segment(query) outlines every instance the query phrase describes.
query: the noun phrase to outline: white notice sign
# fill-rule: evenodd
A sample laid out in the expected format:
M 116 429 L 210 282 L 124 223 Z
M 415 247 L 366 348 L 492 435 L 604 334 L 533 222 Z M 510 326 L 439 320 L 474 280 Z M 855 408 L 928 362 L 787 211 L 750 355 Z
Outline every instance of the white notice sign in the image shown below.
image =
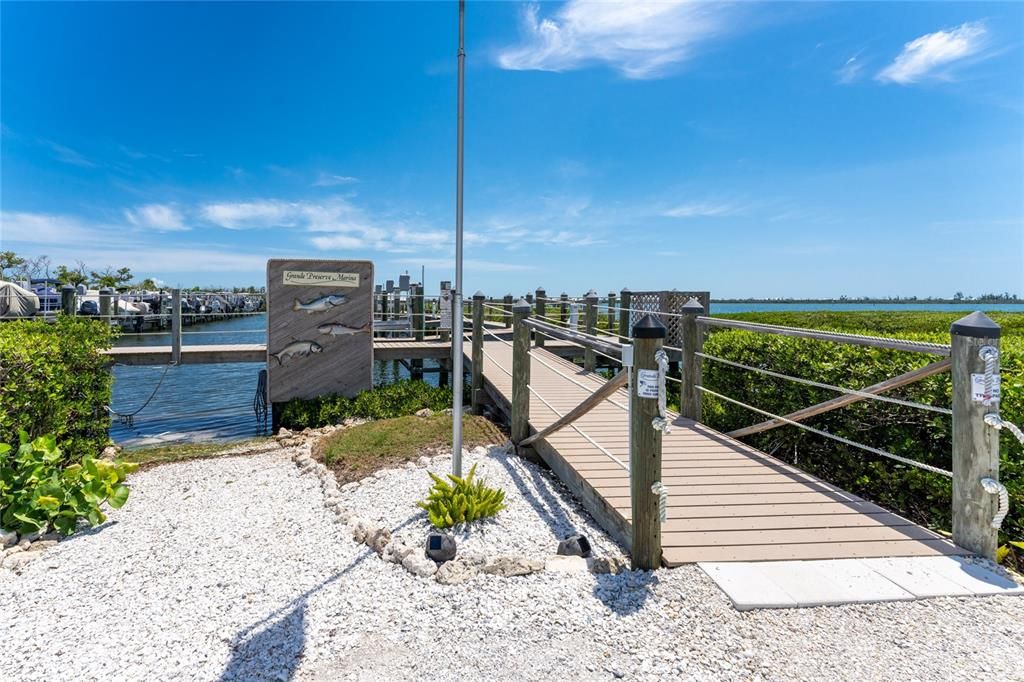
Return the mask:
M 651 370 L 639 369 L 637 372 L 637 396 L 643 398 L 650 398 L 657 399 L 659 395 L 659 375 L 658 370 Z
M 452 330 L 452 294 L 451 290 L 442 290 L 440 298 L 440 321 L 439 325 L 440 329 Z
M 358 273 L 326 272 L 283 270 L 283 285 L 310 286 L 327 286 L 350 287 L 355 288 L 359 287 L 360 277 Z
M 971 380 L 972 402 L 984 402 L 985 398 L 985 373 L 971 373 Z M 992 382 L 992 400 L 999 400 L 1001 394 L 1000 383 L 1000 376 L 994 374 Z

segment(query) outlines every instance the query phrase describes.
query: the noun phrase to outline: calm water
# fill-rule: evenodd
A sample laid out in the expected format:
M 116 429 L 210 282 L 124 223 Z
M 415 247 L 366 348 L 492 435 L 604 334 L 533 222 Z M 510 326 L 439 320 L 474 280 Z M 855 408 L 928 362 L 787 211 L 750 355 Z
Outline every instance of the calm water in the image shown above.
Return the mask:
M 216 440 L 235 440 L 258 435 L 253 405 L 261 363 L 226 363 L 206 365 L 187 365 L 169 368 L 115 366 L 114 371 L 113 410 L 123 414 L 135 413 L 131 426 L 115 421 L 111 428 L 111 437 L 117 442 L 130 447 L 176 442 L 198 442 Z M 990 311 L 1024 312 L 1024 305 L 996 304 L 713 304 L 713 313 L 830 310 L 834 311 L 915 310 L 967 313 L 979 309 Z M 186 328 L 183 334 L 183 345 L 212 344 L 265 343 L 265 313 Z M 399 362 L 375 362 L 374 375 L 377 382 L 409 377 L 408 372 Z M 117 343 L 124 346 L 169 345 L 169 333 L 146 335 L 125 334 Z M 425 375 L 427 380 L 436 383 L 438 377 L 436 373 Z M 428 359 L 426 367 L 437 366 Z

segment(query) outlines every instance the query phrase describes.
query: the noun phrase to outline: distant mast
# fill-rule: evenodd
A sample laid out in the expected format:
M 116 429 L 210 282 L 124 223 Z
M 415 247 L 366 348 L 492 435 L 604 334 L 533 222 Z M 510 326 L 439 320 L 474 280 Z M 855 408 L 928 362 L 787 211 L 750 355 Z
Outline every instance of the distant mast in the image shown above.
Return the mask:
M 453 412 L 453 438 L 452 471 L 455 476 L 462 475 L 463 342 L 463 160 L 464 118 L 464 77 L 465 61 L 464 38 L 464 22 L 465 4 L 464 0 L 459 0 L 459 31 L 457 97 L 457 141 L 456 220 L 455 287 L 452 304 L 453 344 L 452 354 Z

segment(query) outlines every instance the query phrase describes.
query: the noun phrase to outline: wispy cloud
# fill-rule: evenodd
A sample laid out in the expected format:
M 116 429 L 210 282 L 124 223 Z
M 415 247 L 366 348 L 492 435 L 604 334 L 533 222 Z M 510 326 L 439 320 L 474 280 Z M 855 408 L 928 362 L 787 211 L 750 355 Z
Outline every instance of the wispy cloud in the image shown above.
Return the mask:
M 49 147 L 54 154 L 54 158 L 66 164 L 87 168 L 94 168 L 98 165 L 77 151 L 68 147 L 49 140 L 41 140 L 40 142 L 47 147 Z
M 942 30 L 921 36 L 905 44 L 903 50 L 892 63 L 876 75 L 878 81 L 909 85 L 930 77 L 949 77 L 943 72 L 937 71 L 955 62 L 979 53 L 987 44 L 987 30 L 983 22 L 969 22 L 949 30 Z
M 522 12 L 521 43 L 500 50 L 495 57 L 500 68 L 511 70 L 567 71 L 597 64 L 606 64 L 629 79 L 648 79 L 663 76 L 674 66 L 692 57 L 698 45 L 727 32 L 732 24 L 729 20 L 734 8 L 725 4 L 675 0 L 630 3 L 571 0 L 547 17 L 541 17 L 538 5 L 528 5 Z
M 317 178 L 312 185 L 316 187 L 332 187 L 357 183 L 359 179 L 355 177 L 331 174 L 320 172 Z
M 728 203 L 691 202 L 669 208 L 661 212 L 661 216 L 676 218 L 719 217 L 734 214 L 739 211 L 739 207 L 734 204 Z
M 864 68 L 864 63 L 859 60 L 859 54 L 849 57 L 842 67 L 837 72 L 837 79 L 838 83 L 846 85 L 855 82 L 860 76 Z
M 184 222 L 184 216 L 176 207 L 166 204 L 147 204 L 130 209 L 125 209 L 124 216 L 129 223 L 137 227 L 152 229 L 159 231 L 184 231 L 190 229 Z
M 281 227 L 295 227 L 302 212 L 302 204 L 285 202 L 274 200 L 255 200 L 257 201 L 237 202 L 208 203 L 201 206 L 199 210 L 200 216 L 205 220 L 224 228 L 233 230 L 262 229 Z

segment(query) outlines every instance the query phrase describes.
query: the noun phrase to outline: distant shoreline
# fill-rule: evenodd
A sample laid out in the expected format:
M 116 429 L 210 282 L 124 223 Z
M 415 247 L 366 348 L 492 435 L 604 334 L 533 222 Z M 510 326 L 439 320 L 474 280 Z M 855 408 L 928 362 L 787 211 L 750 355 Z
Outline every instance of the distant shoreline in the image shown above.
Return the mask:
M 943 305 L 1002 304 L 1024 305 L 1024 299 L 1016 298 L 953 299 L 925 298 L 876 299 L 868 298 L 811 299 L 793 298 L 766 299 L 752 298 L 712 298 L 711 303 L 738 304 L 826 304 L 834 305 L 843 304 L 870 305 L 874 304 L 897 305 L 906 305 L 939 304 Z

